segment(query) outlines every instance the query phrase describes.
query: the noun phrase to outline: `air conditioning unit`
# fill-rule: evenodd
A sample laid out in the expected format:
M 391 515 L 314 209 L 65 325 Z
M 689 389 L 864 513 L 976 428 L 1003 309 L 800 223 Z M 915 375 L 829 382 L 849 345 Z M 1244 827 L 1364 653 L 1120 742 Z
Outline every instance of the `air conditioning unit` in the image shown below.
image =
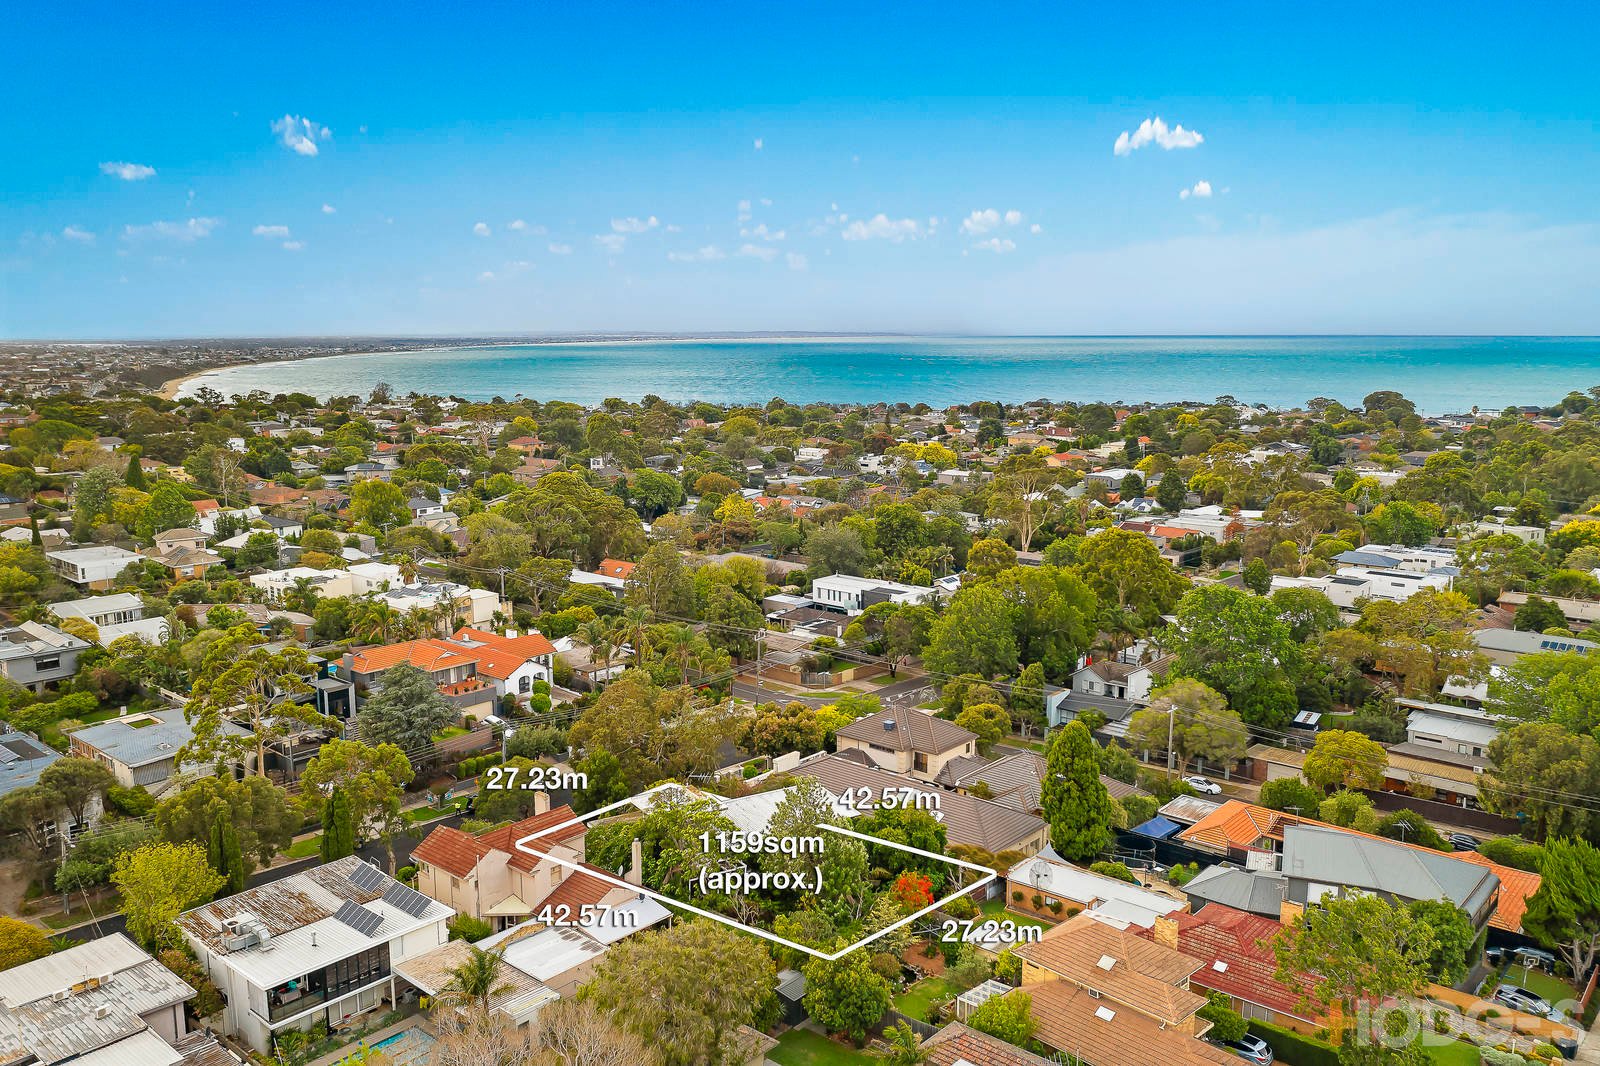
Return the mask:
M 94 1016 L 98 1019 L 103 1019 L 111 1015 L 112 1009 L 109 1004 L 103 1004 L 96 1007 Z

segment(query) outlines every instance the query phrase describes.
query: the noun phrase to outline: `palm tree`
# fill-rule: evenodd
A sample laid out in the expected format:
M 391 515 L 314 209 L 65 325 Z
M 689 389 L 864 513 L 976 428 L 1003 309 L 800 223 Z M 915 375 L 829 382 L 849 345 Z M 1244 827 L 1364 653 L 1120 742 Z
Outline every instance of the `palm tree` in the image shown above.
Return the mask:
M 514 991 L 516 986 L 499 981 L 503 958 L 499 951 L 486 951 L 469 943 L 469 956 L 465 961 L 450 970 L 451 978 L 438 997 L 451 1007 L 475 1005 L 487 1016 L 490 1002 L 494 997 Z
M 352 633 L 356 638 L 365 642 L 382 642 L 387 643 L 390 631 L 400 620 L 399 612 L 385 603 L 370 603 L 366 607 L 352 626 Z
M 920 1039 L 908 1023 L 900 1022 L 894 1026 L 884 1030 L 882 1036 L 887 1047 L 872 1053 L 881 1061 L 891 1066 L 916 1066 L 927 1061 L 930 1053 L 920 1047 Z
M 695 633 L 692 627 L 686 624 L 677 624 L 670 627 L 668 638 L 671 653 L 679 662 L 682 685 L 688 683 L 689 664 L 695 651 Z
M 626 634 L 626 639 L 634 649 L 636 664 L 641 663 L 648 655 L 648 636 L 647 631 L 650 624 L 650 610 L 643 606 L 633 606 L 625 609 L 621 622 Z
M 284 607 L 309 615 L 313 615 L 320 593 L 309 577 L 295 578 L 293 588 L 284 595 Z

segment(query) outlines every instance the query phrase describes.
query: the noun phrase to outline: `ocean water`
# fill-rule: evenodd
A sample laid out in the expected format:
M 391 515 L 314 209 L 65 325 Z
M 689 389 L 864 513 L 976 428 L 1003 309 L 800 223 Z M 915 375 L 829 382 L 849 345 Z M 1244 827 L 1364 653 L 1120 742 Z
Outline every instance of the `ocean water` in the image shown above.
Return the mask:
M 206 384 L 227 396 L 259 389 L 272 393 L 298 391 L 319 396 L 366 394 L 381 380 L 402 395 L 413 391 L 479 400 L 519 396 L 594 404 L 611 397 L 635 400 L 652 393 L 674 401 L 763 402 L 777 396 L 793 402 L 925 402 L 935 407 L 984 399 L 1015 402 L 1037 399 L 1120 402 L 1202 400 L 1229 394 L 1245 402 L 1289 407 L 1322 395 L 1352 405 L 1379 388 L 1401 391 L 1428 414 L 1555 402 L 1569 392 L 1600 384 L 1600 338 L 1480 337 L 1009 337 L 871 338 L 656 341 L 499 345 L 397 353 L 356 354 L 221 369 L 191 379 L 178 391 L 181 397 Z

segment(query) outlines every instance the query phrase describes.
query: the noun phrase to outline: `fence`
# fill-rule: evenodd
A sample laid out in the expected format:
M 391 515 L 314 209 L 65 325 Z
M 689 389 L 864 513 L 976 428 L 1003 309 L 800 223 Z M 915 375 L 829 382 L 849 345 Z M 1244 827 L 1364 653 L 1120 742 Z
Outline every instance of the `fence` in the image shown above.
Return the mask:
M 884 1029 L 891 1028 L 900 1023 L 908 1024 L 916 1033 L 919 1038 L 924 1040 L 938 1032 L 939 1027 L 922 1020 L 913 1018 L 891 1008 L 885 1015 L 881 1022 Z
M 1424 800 L 1402 794 L 1378 790 L 1361 790 L 1371 799 L 1377 811 L 1388 812 L 1409 809 L 1431 822 L 1471 829 L 1494 835 L 1515 835 L 1521 830 L 1517 819 L 1502 817 L 1480 809 L 1463 807 L 1459 805 L 1431 800 Z

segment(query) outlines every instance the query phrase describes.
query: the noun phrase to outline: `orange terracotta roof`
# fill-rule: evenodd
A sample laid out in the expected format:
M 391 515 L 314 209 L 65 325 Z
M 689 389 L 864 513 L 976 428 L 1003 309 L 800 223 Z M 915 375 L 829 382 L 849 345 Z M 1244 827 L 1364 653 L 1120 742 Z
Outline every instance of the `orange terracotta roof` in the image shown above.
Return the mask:
M 355 672 L 369 674 L 383 671 L 402 664 L 408 664 L 428 672 L 477 662 L 477 656 L 469 649 L 440 640 L 428 638 L 369 648 L 354 653 L 352 667 Z
M 1191 977 L 1191 986 L 1215 991 L 1310 1022 L 1319 1022 L 1314 1011 L 1301 1009 L 1299 994 L 1276 979 L 1277 961 L 1270 943 L 1283 927 L 1276 920 L 1210 902 L 1194 914 L 1179 912 L 1168 917 L 1177 923 L 1178 949 L 1207 963 Z M 1139 934 L 1154 939 L 1154 930 L 1140 929 Z M 1219 971 L 1216 962 L 1226 964 Z
M 1205 999 L 1186 988 L 1191 976 L 1205 964 L 1200 960 L 1143 938 L 1130 931 L 1117 929 L 1089 915 L 1082 914 L 1045 932 L 1040 941 L 1014 948 L 1016 955 L 1079 987 L 1093 988 L 1109 999 L 1129 1004 L 1168 1025 L 1178 1025 L 1205 1005 Z M 1101 964 L 1110 958 L 1110 967 Z
M 584 905 L 597 905 L 617 887 L 580 871 L 569 871 L 560 883 L 541 900 L 531 902 L 531 908 L 536 914 L 546 906 L 558 907 L 565 904 L 576 915 Z M 608 872 L 586 863 L 585 869 L 602 875 Z
M 604 576 L 625 580 L 629 579 L 635 568 L 635 563 L 608 558 L 603 560 L 596 569 L 596 572 Z
M 1304 818 L 1237 800 L 1228 800 L 1210 814 L 1178 834 L 1178 839 L 1219 852 L 1231 849 L 1254 850 L 1275 850 L 1274 845 L 1281 844 L 1285 826 L 1302 825 L 1323 827 L 1424 851 L 1433 851 L 1420 845 L 1394 841 L 1313 819 Z M 1474 851 L 1445 852 L 1449 857 L 1489 868 L 1501 881 L 1496 909 L 1489 922 L 1492 927 L 1519 933 L 1528 898 L 1537 890 L 1542 880 L 1540 875 L 1497 864 Z
M 509 853 L 508 864 L 524 871 L 531 871 L 540 860 L 534 855 L 515 846 L 516 841 L 548 828 L 576 818 L 576 814 L 569 805 L 562 805 L 546 812 L 500 828 L 488 831 L 478 838 L 481 843 L 495 850 Z M 562 843 L 584 834 L 587 827 L 580 822 L 540 838 L 539 844 Z
M 1052 981 L 1011 991 L 1008 996 L 1028 995 L 1031 1000 L 1031 1014 L 1037 1025 L 1035 1037 L 1052 1048 L 1064 1051 L 1090 1066 L 1120 1066 L 1131 1061 L 1158 1062 L 1166 1066 L 1229 1066 L 1241 1061 L 1230 1053 L 1175 1028 L 1167 1027 L 1141 1012 L 1143 1005 L 1130 1006 L 1091 997 L 1087 991 L 1064 981 Z
M 414 848 L 412 854 L 414 859 L 444 870 L 457 877 L 467 877 L 480 860 L 492 850 L 481 840 L 456 828 L 448 826 L 438 826 Z

